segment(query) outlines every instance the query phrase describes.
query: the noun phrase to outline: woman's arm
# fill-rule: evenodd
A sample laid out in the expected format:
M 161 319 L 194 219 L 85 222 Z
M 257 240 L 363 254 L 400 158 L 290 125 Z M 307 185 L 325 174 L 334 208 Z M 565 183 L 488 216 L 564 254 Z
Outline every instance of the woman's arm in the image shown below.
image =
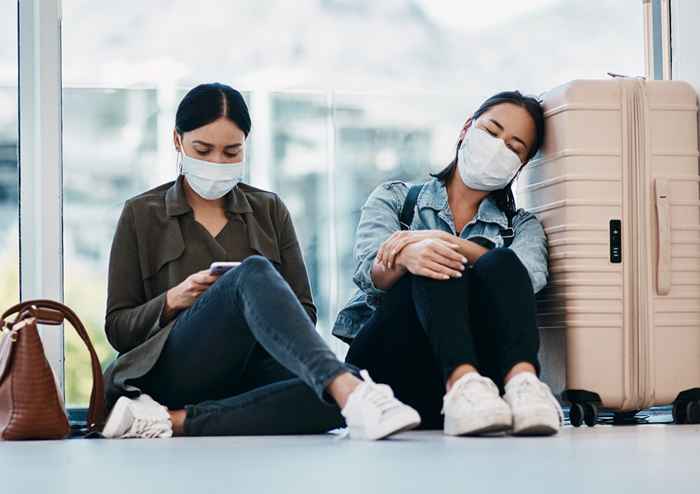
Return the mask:
M 160 321 L 161 325 L 165 325 L 173 319 L 174 319 L 181 309 L 176 306 L 175 297 L 176 293 L 172 290 L 168 290 L 166 293 L 166 297 L 165 302 L 161 316 Z
M 405 247 L 415 243 L 430 239 L 443 241 L 453 246 L 455 251 L 464 258 L 463 262 L 467 261 L 473 264 L 482 255 L 489 250 L 473 241 L 462 239 L 460 237 L 438 230 L 420 230 L 418 231 L 403 231 L 394 233 L 391 237 L 382 244 L 377 255 L 377 262 L 383 266 L 385 270 L 392 270 L 394 267 L 399 255 Z
M 470 257 L 482 254 L 472 246 L 481 247 L 471 242 L 464 241 L 453 235 L 437 230 L 421 230 L 419 231 L 404 231 L 395 233 L 381 245 L 373 266 L 372 274 L 376 285 L 386 290 L 395 283 L 407 272 L 437 279 L 448 279 L 455 276 L 464 269 L 463 265 L 469 261 L 465 251 Z M 414 252 L 402 255 L 408 249 Z
M 476 243 L 469 240 L 462 239 L 455 236 L 453 241 L 458 245 L 458 252 L 462 255 L 467 258 L 468 262 L 473 265 L 481 256 L 488 252 L 488 249 Z
M 126 352 L 146 340 L 152 328 L 157 325 L 165 307 L 166 292 L 150 300 L 146 299 L 139 261 L 136 236 L 134 228 L 133 213 L 128 202 L 124 207 L 118 222 L 111 249 L 109 265 L 107 304 L 105 327 L 107 337 L 111 345 L 120 353 Z
M 398 263 L 395 263 L 392 269 L 388 268 L 376 258 L 372 265 L 371 276 L 375 287 L 381 290 L 388 290 L 392 286 L 407 272 L 406 268 Z
M 539 220 L 531 213 L 521 210 L 521 213 L 515 216 L 513 222 L 514 238 L 512 243 L 509 247 L 516 254 L 527 270 L 530 278 L 534 293 L 536 293 L 546 286 L 548 277 L 548 248 L 546 234 Z
M 388 269 L 382 268 L 376 260 L 381 244 L 395 233 L 400 231 L 399 212 L 407 191 L 406 184 L 380 184 L 369 196 L 362 208 L 360 220 L 356 232 L 353 252 L 356 266 L 353 276 L 353 281 L 362 291 L 371 296 L 380 296 L 406 272 L 402 268 Z M 402 188 L 401 192 L 396 190 Z
M 356 236 L 355 255 L 357 265 L 354 278 L 355 283 L 368 295 L 380 295 L 393 286 L 406 272 L 438 279 L 445 279 L 459 275 L 466 260 L 457 251 L 456 238 L 448 233 L 436 230 L 422 231 L 400 231 L 399 213 L 405 199 L 407 188 L 405 184 L 382 184 L 374 190 L 364 205 Z M 399 240 L 405 242 L 404 246 L 412 244 L 419 244 L 403 262 L 394 262 L 393 259 L 402 251 L 403 247 L 393 252 L 392 247 Z M 392 263 L 386 262 L 391 257 Z
M 301 250 L 293 224 L 288 210 L 282 201 L 277 197 L 277 225 L 279 233 L 279 245 L 281 261 L 281 274 L 287 281 L 303 307 L 314 324 L 317 322 L 317 310 L 312 297 L 308 275 Z

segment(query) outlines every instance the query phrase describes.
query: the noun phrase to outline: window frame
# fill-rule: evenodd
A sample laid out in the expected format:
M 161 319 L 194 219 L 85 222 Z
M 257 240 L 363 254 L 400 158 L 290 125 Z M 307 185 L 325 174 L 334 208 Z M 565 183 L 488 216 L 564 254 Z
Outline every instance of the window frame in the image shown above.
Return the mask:
M 644 18 L 644 43 L 646 78 L 652 80 L 670 80 L 672 76 L 672 53 L 671 48 L 672 36 L 671 15 L 672 9 L 671 0 L 643 0 Z
M 19 123 L 18 164 L 19 170 L 20 300 L 41 299 L 63 300 L 62 129 L 61 29 L 61 0 L 18 0 L 18 89 Z M 56 376 L 63 397 L 65 391 L 63 326 L 41 326 L 39 330 L 46 356 Z

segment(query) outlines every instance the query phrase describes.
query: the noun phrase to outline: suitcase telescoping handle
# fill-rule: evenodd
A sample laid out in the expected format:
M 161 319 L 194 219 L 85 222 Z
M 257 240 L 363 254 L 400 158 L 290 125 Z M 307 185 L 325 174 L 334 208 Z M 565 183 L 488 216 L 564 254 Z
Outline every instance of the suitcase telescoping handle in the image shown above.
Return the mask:
M 658 295 L 666 295 L 670 292 L 672 271 L 671 270 L 671 225 L 669 197 L 669 184 L 667 179 L 658 177 L 655 181 L 655 194 L 657 217 L 657 244 L 658 248 L 657 269 L 657 291 Z

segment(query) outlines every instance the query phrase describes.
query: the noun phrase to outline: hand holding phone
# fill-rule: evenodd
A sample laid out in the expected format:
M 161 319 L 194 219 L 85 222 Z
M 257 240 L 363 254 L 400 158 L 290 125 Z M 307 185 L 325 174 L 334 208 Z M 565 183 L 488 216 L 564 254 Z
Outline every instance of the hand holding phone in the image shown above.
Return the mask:
M 210 275 L 215 275 L 219 276 L 222 275 L 231 269 L 238 267 L 242 263 L 238 262 L 215 262 L 211 264 L 209 271 Z
M 179 311 L 189 308 L 211 285 L 217 281 L 219 275 L 213 275 L 207 270 L 202 270 L 187 277 L 183 282 L 167 291 L 165 306 L 161 319 L 162 323 L 166 323 L 174 318 Z

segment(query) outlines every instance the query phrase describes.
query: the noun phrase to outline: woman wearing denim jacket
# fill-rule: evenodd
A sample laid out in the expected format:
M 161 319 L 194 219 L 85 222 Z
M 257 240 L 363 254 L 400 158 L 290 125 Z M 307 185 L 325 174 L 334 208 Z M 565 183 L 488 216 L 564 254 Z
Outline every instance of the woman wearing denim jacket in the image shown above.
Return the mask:
M 346 362 L 368 369 L 376 378 L 391 385 L 399 399 L 419 410 L 425 428 L 443 428 L 448 435 L 468 435 L 504 431 L 519 435 L 549 435 L 557 432 L 561 423 L 561 408 L 548 387 L 538 379 L 538 331 L 535 318 L 535 294 L 547 284 L 547 243 L 543 227 L 534 215 L 516 208 L 510 184 L 543 143 L 544 123 L 543 112 L 538 100 L 516 92 L 499 93 L 483 103 L 462 128 L 454 161 L 420 188 L 410 224 L 401 229 L 400 219 L 410 187 L 399 180 L 378 186 L 363 206 L 354 250 L 356 262 L 354 281 L 361 289 L 340 314 L 333 333 L 351 343 Z

